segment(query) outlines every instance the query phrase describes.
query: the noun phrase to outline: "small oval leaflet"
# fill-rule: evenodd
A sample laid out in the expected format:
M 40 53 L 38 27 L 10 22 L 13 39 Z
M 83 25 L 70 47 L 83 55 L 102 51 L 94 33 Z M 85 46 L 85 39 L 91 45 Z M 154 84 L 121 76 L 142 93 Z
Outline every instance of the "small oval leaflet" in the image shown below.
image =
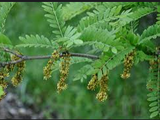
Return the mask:
M 156 117 L 158 115 L 159 111 L 157 111 L 153 112 L 150 116 L 150 118 Z
M 78 45 L 80 44 L 83 44 L 83 41 L 79 39 L 78 39 L 73 42 Z
M 117 50 L 114 46 L 111 50 L 113 53 L 117 54 Z
M 102 72 L 103 71 L 99 70 L 98 75 L 98 80 L 100 80 L 102 76 Z

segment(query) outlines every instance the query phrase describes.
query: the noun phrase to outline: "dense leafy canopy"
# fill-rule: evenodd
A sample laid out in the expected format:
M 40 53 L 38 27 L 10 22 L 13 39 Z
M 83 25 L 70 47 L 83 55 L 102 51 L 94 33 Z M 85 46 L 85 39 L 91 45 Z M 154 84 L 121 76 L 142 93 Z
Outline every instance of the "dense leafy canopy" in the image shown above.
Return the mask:
M 71 58 L 71 62 L 70 65 L 84 62 L 89 63 L 81 67 L 74 76 L 74 81 L 80 80 L 82 82 L 88 77 L 93 75 L 97 75 L 98 81 L 103 83 L 102 79 L 104 75 L 108 75 L 110 71 L 119 65 L 124 63 L 125 68 L 125 61 L 135 49 L 136 53 L 133 60 L 135 65 L 143 61 L 155 61 L 150 71 L 148 83 L 151 91 L 148 95 L 148 99 L 147 100 L 151 102 L 149 106 L 151 107 L 149 110 L 151 113 L 150 117 L 152 118 L 158 116 L 160 117 L 160 81 L 159 74 L 160 65 L 159 61 L 160 59 L 158 55 L 157 56 L 158 46 L 153 42 L 156 38 L 160 37 L 160 4 L 157 2 L 110 2 L 94 2 L 90 3 L 86 2 L 72 2 L 64 4 L 57 2 L 43 2 L 42 7 L 45 12 L 45 16 L 49 24 L 52 29 L 52 33 L 51 33 L 54 37 L 51 39 L 46 36 L 42 35 L 34 34 L 22 36 L 19 37 L 20 43 L 14 46 L 11 42 L 8 37 L 4 35 L 5 21 L 9 12 L 15 3 L 0 3 L 0 45 L 20 50 L 21 49 L 28 49 L 29 47 L 38 48 L 47 48 L 53 51 L 60 49 L 61 52 L 71 51 L 74 49 L 81 47 L 91 47 L 87 53 L 92 53 L 100 57 L 99 59 L 93 60 L 86 58 Z M 148 26 L 140 35 L 137 31 L 140 19 L 155 12 L 157 15 L 157 20 L 155 24 Z M 62 60 L 57 60 L 53 69 L 54 72 L 59 69 L 59 64 Z M 2 86 L 0 86 L 0 96 L 4 94 Z M 128 78 L 131 74 L 125 71 L 124 72 Z M 100 93 L 105 92 L 101 88 Z M 105 88 L 100 82 L 101 87 Z

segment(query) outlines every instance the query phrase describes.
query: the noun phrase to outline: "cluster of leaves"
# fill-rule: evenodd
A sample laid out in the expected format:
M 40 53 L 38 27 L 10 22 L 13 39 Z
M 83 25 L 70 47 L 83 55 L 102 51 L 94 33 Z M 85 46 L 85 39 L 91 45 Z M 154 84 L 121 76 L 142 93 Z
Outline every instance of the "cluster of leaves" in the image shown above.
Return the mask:
M 13 47 L 17 49 L 22 48 L 32 47 L 47 48 L 54 50 L 61 49 L 61 51 L 70 51 L 75 48 L 89 46 L 92 48 L 87 53 L 93 53 L 99 56 L 99 59 L 88 61 L 92 64 L 88 64 L 79 69 L 76 74 L 74 80 L 78 80 L 82 81 L 88 77 L 92 75 L 97 74 L 98 80 L 102 78 L 104 73 L 111 70 L 121 64 L 125 61 L 127 55 L 136 50 L 136 54 L 134 57 L 134 65 L 138 64 L 139 62 L 153 60 L 153 53 L 156 53 L 156 46 L 152 40 L 160 37 L 160 29 L 159 20 L 160 4 L 157 2 L 104 2 L 96 3 L 98 2 L 90 3 L 83 2 L 73 3 L 71 2 L 64 5 L 64 4 L 56 2 L 44 2 L 42 7 L 46 13 L 45 16 L 49 24 L 52 29 L 52 34 L 55 38 L 50 39 L 42 35 L 27 35 L 24 37 L 19 37 L 21 43 Z M 157 21 L 155 24 L 148 26 L 140 35 L 137 31 L 140 19 L 152 13 L 157 13 Z M 0 24 L 3 26 L 7 15 L 13 3 L 7 4 L 9 3 L 0 4 L 1 9 L 0 12 L 5 13 L 5 15 L 0 18 Z M 159 98 L 155 98 L 156 101 L 158 99 L 157 103 L 152 104 L 155 108 L 149 111 L 153 112 L 150 117 L 159 116 L 160 108 L 159 104 L 160 104 Z M 11 43 L 6 42 L 8 38 L 4 37 L 0 39 L 1 46 L 5 44 L 9 45 Z M 77 62 L 71 59 L 71 64 L 75 64 Z M 79 59 L 78 63 L 86 61 L 83 59 Z M 1 26 L 1 36 L 4 36 L 3 31 Z M 72 25 L 69 23 L 73 22 L 77 24 Z M 59 61 L 55 62 L 58 66 Z M 152 101 L 153 97 L 148 100 Z M 159 78 L 155 78 L 153 79 L 159 80 Z M 159 84 L 158 81 L 156 81 L 156 84 Z
M 147 95 L 148 97 L 148 99 L 146 99 L 150 102 L 149 106 L 150 108 L 149 110 L 151 113 L 150 117 L 152 118 L 156 116 L 160 115 L 160 111 L 159 107 L 160 105 L 160 77 L 159 79 L 160 75 L 160 59 L 159 55 L 156 55 L 154 59 L 151 61 L 150 62 L 150 72 L 149 79 L 147 83 L 147 89 L 151 92 Z

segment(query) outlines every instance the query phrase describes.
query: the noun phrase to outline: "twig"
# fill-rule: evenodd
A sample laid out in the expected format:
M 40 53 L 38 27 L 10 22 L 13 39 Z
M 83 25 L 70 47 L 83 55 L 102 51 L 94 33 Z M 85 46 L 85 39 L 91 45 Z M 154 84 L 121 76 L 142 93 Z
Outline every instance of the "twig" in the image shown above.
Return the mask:
M 5 67 L 7 65 L 20 63 L 19 62 L 30 60 L 43 59 L 47 59 L 51 58 L 51 55 L 36 56 L 30 56 L 20 55 L 6 48 L 3 48 L 4 51 L 12 54 L 15 55 L 20 58 L 19 60 L 6 62 L 0 62 L 0 67 Z M 73 57 L 82 57 L 91 59 L 95 60 L 100 58 L 99 57 L 94 55 L 85 54 L 77 53 L 70 53 L 70 56 Z M 63 57 L 64 56 L 61 52 L 60 55 L 60 57 Z
M 17 53 L 12 51 L 8 49 L 3 47 L 4 48 L 1 47 L 4 51 L 12 54 L 20 58 L 24 57 L 23 56 L 19 54 L 17 54 Z

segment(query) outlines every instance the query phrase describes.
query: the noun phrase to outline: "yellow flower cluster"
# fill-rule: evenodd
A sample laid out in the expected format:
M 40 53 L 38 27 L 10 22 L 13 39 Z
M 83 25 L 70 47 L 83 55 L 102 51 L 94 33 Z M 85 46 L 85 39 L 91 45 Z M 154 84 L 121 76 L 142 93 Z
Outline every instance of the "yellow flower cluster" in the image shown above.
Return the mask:
M 98 84 L 98 79 L 97 74 L 94 74 L 92 78 L 91 79 L 88 84 L 87 89 L 91 90 L 95 90 L 95 89 Z
M 99 92 L 97 93 L 96 98 L 97 99 L 102 102 L 106 100 L 108 96 L 107 94 L 108 88 L 108 73 L 103 74 L 103 75 L 100 79 L 99 81 L 98 79 L 97 72 L 96 75 L 95 73 L 91 79 L 88 84 L 87 89 L 91 90 L 95 90 L 95 88 L 99 86 L 100 88 Z
M 2 72 L 1 70 L 0 75 L 0 86 L 1 86 L 3 90 L 7 88 L 8 84 L 5 79 L 5 77 L 8 77 L 9 75 L 9 73 L 4 72 L 6 71 Z M 6 95 L 5 91 L 4 94 L 0 96 L 0 102 Z
M 121 78 L 126 79 L 130 77 L 130 72 L 131 68 L 133 65 L 134 59 L 134 55 L 135 57 L 136 52 L 134 49 L 133 52 L 129 53 L 126 57 L 124 61 L 124 70 L 122 75 L 121 73 Z
M 5 89 L 5 87 L 6 89 L 8 85 L 6 81 L 4 80 L 0 80 L 0 86 Z
M 13 78 L 12 77 L 11 81 L 13 85 L 14 86 L 18 86 L 19 84 L 22 80 L 22 76 L 25 66 L 25 61 L 22 61 L 22 62 L 14 64 L 9 64 L 2 68 L 3 70 L 3 72 L 0 72 L 0 86 L 4 89 L 6 89 L 8 85 L 8 84 L 5 79 L 5 77 L 9 77 L 9 72 L 10 74 L 11 70 L 12 72 L 15 66 L 17 67 L 17 71 Z M 11 60 L 14 61 L 21 59 L 15 55 L 11 55 Z M 0 96 L 0 100 L 2 100 L 6 95 L 5 91 L 4 94 Z M 17 54 L 22 55 L 21 53 L 17 52 Z
M 156 66 L 158 63 L 158 61 L 154 60 L 150 60 L 149 64 L 150 62 L 150 68 L 148 69 L 153 70 L 154 70 L 155 67 L 158 67 Z
M 70 54 L 69 53 L 65 53 L 67 54 L 63 55 L 62 59 L 64 60 L 60 63 L 60 80 L 57 84 L 57 90 L 59 94 L 61 91 L 66 89 L 67 87 L 67 83 L 66 85 L 65 81 L 67 78 L 69 72 L 70 58 Z
M 108 80 L 108 75 L 106 74 L 104 75 L 103 75 L 99 82 L 100 90 L 97 94 L 96 97 L 98 100 L 102 102 L 106 100 L 108 96 L 107 94 L 108 88 L 108 82 L 107 84 Z
M 46 80 L 47 80 L 51 77 L 52 71 L 53 73 L 52 69 L 54 65 L 54 63 L 58 58 L 59 60 L 60 55 L 59 57 L 59 52 L 55 50 L 52 54 L 52 56 L 50 60 L 48 61 L 47 66 L 45 66 L 43 70 L 44 78 Z
M 25 65 L 25 61 L 23 61 L 21 62 L 16 64 L 17 68 L 17 72 L 16 73 L 11 80 L 14 87 L 15 86 L 16 87 L 17 86 L 21 83 L 22 79 L 22 76 L 24 71 Z M 12 60 L 19 60 L 20 58 L 14 55 L 12 56 Z M 14 66 L 13 64 L 10 68 L 10 70 L 13 70 Z M 20 53 L 19 52 L 19 54 L 20 54 Z
M 15 64 L 8 64 L 10 65 L 6 65 L 4 69 L 4 71 L 6 71 L 8 73 L 12 71 L 13 71 Z
M 15 75 L 11 80 L 14 87 L 15 86 L 16 87 L 17 86 L 21 83 L 22 79 L 22 75 L 24 70 L 25 63 L 23 62 L 22 61 L 23 66 L 18 68 L 18 69 Z
M 154 88 L 153 87 L 155 83 L 154 81 L 148 81 L 146 85 L 146 87 L 149 91 L 153 91 Z
M 3 89 L 7 88 L 8 84 L 7 83 L 4 79 L 4 78 L 9 76 L 9 74 L 8 73 L 0 72 L 0 87 L 1 85 Z

